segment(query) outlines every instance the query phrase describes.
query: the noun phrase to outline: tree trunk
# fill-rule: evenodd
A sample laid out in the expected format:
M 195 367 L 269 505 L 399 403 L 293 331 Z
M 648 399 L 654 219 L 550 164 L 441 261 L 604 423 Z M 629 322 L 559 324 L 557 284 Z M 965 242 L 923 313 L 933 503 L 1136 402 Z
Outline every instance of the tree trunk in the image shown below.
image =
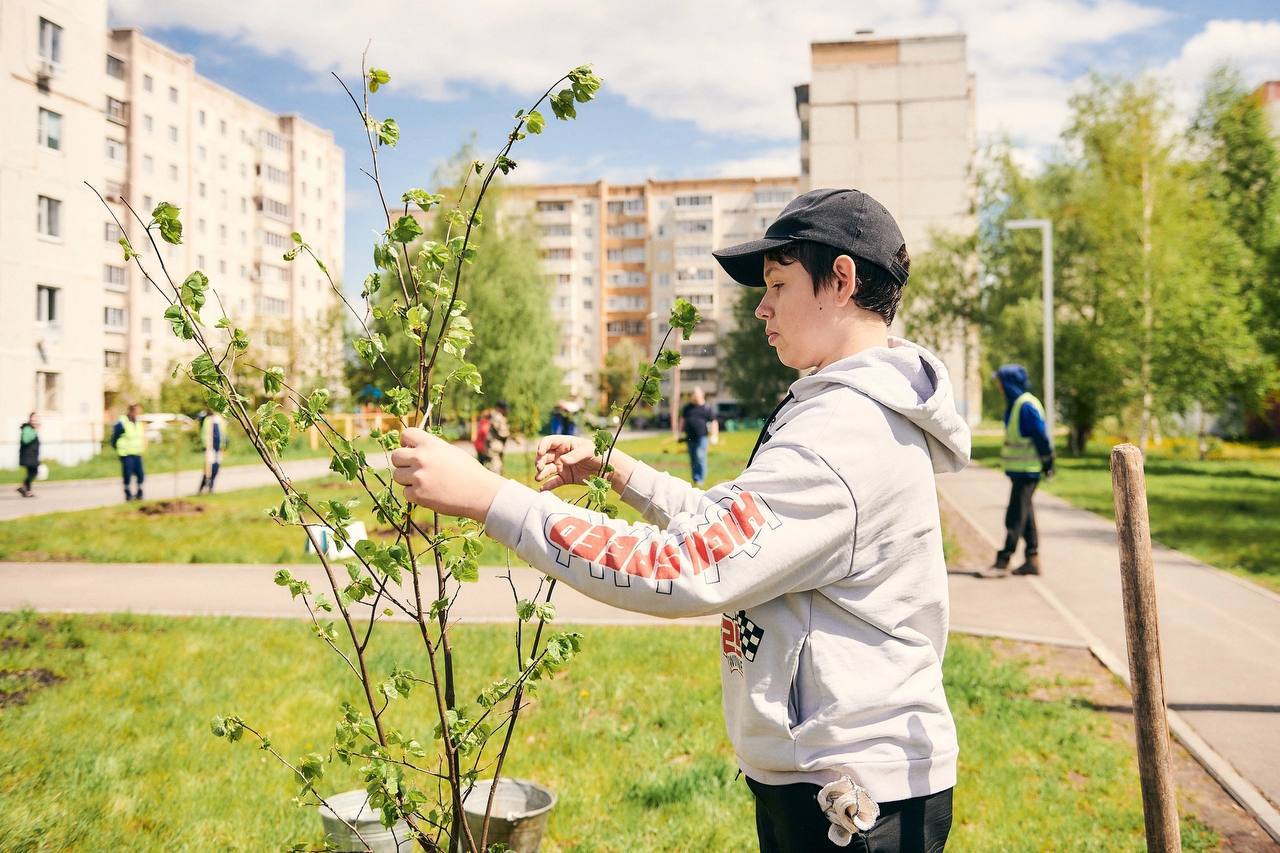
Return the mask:
M 1140 423 L 1139 448 L 1147 449 L 1151 434 L 1151 420 L 1154 398 L 1151 384 L 1154 319 L 1154 298 L 1152 276 L 1152 225 L 1154 202 L 1154 195 L 1148 147 L 1144 147 L 1141 163 L 1142 218 L 1141 229 L 1142 324 L 1139 379 L 1142 393 Z M 1139 135 L 1145 139 L 1150 139 L 1149 115 L 1144 114 L 1140 120 L 1143 132 Z
M 1206 423 L 1207 421 L 1203 404 L 1197 403 L 1198 415 L 1198 457 L 1200 461 L 1206 461 L 1208 452 L 1208 445 L 1206 431 Z
M 1068 446 L 1068 451 L 1070 455 L 1078 457 L 1083 455 L 1092 432 L 1092 423 L 1071 422 L 1070 426 Z

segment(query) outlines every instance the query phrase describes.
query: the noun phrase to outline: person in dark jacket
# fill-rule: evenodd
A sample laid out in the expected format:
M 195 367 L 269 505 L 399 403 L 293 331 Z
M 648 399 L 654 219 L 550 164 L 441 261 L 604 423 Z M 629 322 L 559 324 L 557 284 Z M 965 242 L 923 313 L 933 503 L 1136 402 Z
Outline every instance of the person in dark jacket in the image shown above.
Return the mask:
M 1020 539 L 1025 542 L 1025 562 L 1011 572 L 1020 575 L 1040 575 L 1039 544 L 1033 509 L 1032 497 L 1042 477 L 1052 477 L 1054 470 L 1054 451 L 1046 427 L 1043 404 L 1029 391 L 1029 382 L 1026 369 L 1020 364 L 1005 364 L 995 372 L 994 377 L 1001 386 L 1006 400 L 1005 433 L 1001 456 L 1003 469 L 1011 481 L 1011 494 L 1005 518 L 1006 539 L 987 575 L 994 577 L 1009 575 L 1009 565 Z
M 32 486 L 37 475 L 40 463 L 40 441 L 38 432 L 39 422 L 38 414 L 32 412 L 29 416 L 28 421 L 22 425 L 20 433 L 19 452 L 19 465 L 27 470 L 23 484 L 16 490 L 25 497 L 35 497 Z

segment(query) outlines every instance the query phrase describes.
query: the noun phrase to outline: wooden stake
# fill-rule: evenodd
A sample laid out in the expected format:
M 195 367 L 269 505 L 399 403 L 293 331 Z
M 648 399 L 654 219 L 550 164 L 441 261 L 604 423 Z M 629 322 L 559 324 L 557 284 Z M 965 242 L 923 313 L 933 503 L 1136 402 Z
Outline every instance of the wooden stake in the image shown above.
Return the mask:
M 1150 530 L 1141 450 L 1132 445 L 1124 444 L 1112 448 L 1111 469 L 1119 546 L 1125 622 L 1147 845 L 1148 851 L 1181 851 L 1180 832 L 1172 773 L 1161 659 Z

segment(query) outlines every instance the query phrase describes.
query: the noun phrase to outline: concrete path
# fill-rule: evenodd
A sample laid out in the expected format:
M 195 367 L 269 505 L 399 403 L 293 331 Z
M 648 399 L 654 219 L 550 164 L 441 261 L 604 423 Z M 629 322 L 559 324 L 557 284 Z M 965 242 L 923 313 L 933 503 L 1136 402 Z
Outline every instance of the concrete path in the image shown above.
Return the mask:
M 1170 721 L 1181 740 L 1200 738 L 1274 805 L 1280 802 L 1280 596 L 1169 548 L 1156 546 L 1154 553 L 1166 697 L 1176 719 Z M 1030 588 L 1057 613 L 1059 630 L 1064 621 L 1075 636 L 1084 638 L 1107 666 L 1127 676 L 1127 655 L 1115 528 L 1111 520 L 1076 508 L 1050 494 L 1036 492 L 1035 507 L 1044 575 L 1034 579 L 973 580 L 993 587 L 993 601 L 1004 607 L 1005 597 L 994 590 L 1006 586 Z M 961 473 L 940 478 L 939 489 L 947 503 L 987 536 L 994 556 L 995 543 L 1003 539 L 1003 517 L 1008 497 L 1008 480 L 1000 472 L 975 465 Z M 1280 832 L 1280 817 L 1272 807 L 1269 832 Z M 1183 724 L 1190 729 L 1185 738 L 1177 727 Z
M 0 487 L 0 521 L 47 513 L 94 508 L 123 503 L 123 488 L 119 478 L 38 482 L 35 486 L 37 497 L 25 498 L 18 494 L 15 486 Z M 176 476 L 173 472 L 148 474 L 143 485 L 146 499 L 167 499 L 194 495 L 201 481 L 201 471 L 180 471 Z M 261 462 L 225 467 L 220 470 L 217 481 L 218 491 L 225 491 L 274 484 L 275 478 Z M 286 462 L 284 468 L 291 478 L 303 479 L 321 476 L 328 471 L 329 462 L 327 457 Z

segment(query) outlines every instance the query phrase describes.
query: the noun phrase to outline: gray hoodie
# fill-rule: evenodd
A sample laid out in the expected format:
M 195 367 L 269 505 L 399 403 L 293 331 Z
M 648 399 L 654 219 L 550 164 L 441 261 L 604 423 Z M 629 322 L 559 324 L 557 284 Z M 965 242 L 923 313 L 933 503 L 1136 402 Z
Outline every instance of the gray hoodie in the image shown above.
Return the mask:
M 488 532 L 534 566 L 592 597 L 625 609 L 671 617 L 720 613 L 723 702 L 729 735 L 744 773 L 763 784 L 827 783 L 847 773 L 882 803 L 937 793 L 955 785 L 958 747 L 942 684 L 942 663 L 948 627 L 948 595 L 934 473 L 960 470 L 969 460 L 970 432 L 956 411 L 946 370 L 937 358 L 916 344 L 891 337 L 889 346 L 870 349 L 794 382 L 789 400 L 768 426 L 769 438 L 739 478 L 705 491 L 639 463 L 622 498 L 640 511 L 648 523 L 628 523 L 582 509 L 510 480 L 497 495 L 486 519 Z

